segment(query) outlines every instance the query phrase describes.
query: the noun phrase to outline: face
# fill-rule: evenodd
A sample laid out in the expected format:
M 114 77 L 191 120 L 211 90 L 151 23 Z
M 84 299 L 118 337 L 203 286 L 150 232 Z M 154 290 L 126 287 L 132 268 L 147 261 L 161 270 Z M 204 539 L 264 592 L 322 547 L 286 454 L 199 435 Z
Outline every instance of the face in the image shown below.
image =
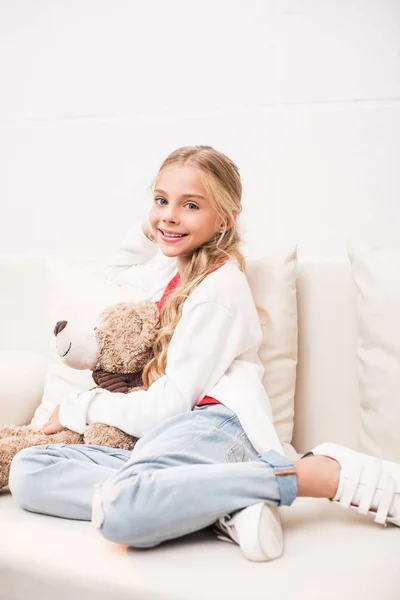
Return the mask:
M 171 166 L 162 170 L 155 185 L 153 205 L 149 216 L 150 224 L 154 231 L 157 242 L 165 255 L 171 257 L 178 257 L 178 267 L 184 264 L 185 256 L 212 238 L 222 227 L 221 219 L 217 214 L 202 182 L 199 171 L 195 168 L 187 166 Z

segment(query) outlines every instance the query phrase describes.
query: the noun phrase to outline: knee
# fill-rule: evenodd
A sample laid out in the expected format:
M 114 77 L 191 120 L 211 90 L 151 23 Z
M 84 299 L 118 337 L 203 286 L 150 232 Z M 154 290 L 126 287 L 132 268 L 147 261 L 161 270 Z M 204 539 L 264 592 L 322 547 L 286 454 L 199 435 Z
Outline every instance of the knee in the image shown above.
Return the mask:
M 40 467 L 39 463 L 40 447 L 36 446 L 23 449 L 18 452 L 13 458 L 10 466 L 9 481 L 9 490 L 22 508 L 29 508 L 29 503 L 32 499 L 33 494 L 36 484 L 33 480 Z
M 161 543 L 155 539 L 155 532 L 154 521 L 144 511 L 140 509 L 136 500 L 135 484 L 131 485 L 128 489 L 120 483 L 118 483 L 109 480 L 95 487 L 92 504 L 92 523 L 107 540 L 137 548 L 151 548 Z

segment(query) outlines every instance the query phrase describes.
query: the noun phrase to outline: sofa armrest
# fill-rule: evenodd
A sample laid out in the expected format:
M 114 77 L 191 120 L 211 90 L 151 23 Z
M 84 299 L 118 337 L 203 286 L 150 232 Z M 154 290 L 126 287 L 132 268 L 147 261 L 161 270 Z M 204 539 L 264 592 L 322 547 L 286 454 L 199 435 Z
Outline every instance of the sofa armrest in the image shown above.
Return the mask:
M 2 351 L 0 353 L 0 425 L 25 425 L 29 424 L 42 399 L 43 392 L 48 362 L 48 358 L 41 354 L 28 351 Z

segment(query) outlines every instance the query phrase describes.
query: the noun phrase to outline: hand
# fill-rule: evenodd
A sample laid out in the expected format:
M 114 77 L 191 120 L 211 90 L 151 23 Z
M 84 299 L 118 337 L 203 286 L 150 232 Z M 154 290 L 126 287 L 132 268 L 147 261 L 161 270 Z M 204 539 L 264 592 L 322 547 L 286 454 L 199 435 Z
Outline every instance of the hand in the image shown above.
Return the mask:
M 62 426 L 59 420 L 59 406 L 58 404 L 47 422 L 43 426 L 43 432 L 47 435 L 60 432 L 66 429 L 64 426 Z
M 142 230 L 145 235 L 149 239 L 153 242 L 155 242 L 155 239 L 154 232 L 149 222 L 149 218 L 148 216 L 143 220 L 142 225 Z

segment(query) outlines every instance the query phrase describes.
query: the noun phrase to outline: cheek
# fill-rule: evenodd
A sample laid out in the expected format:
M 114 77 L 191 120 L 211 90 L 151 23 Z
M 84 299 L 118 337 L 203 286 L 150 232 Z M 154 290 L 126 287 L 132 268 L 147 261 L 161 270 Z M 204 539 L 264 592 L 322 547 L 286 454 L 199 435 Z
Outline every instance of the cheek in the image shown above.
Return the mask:
M 212 237 L 212 236 L 214 232 L 213 223 L 210 222 L 210 219 L 206 218 L 201 218 L 203 219 L 194 219 L 193 222 L 193 230 L 197 232 L 202 237 L 207 238 Z
M 158 221 L 158 213 L 156 205 L 153 205 L 150 211 L 149 216 L 149 221 L 152 226 Z

